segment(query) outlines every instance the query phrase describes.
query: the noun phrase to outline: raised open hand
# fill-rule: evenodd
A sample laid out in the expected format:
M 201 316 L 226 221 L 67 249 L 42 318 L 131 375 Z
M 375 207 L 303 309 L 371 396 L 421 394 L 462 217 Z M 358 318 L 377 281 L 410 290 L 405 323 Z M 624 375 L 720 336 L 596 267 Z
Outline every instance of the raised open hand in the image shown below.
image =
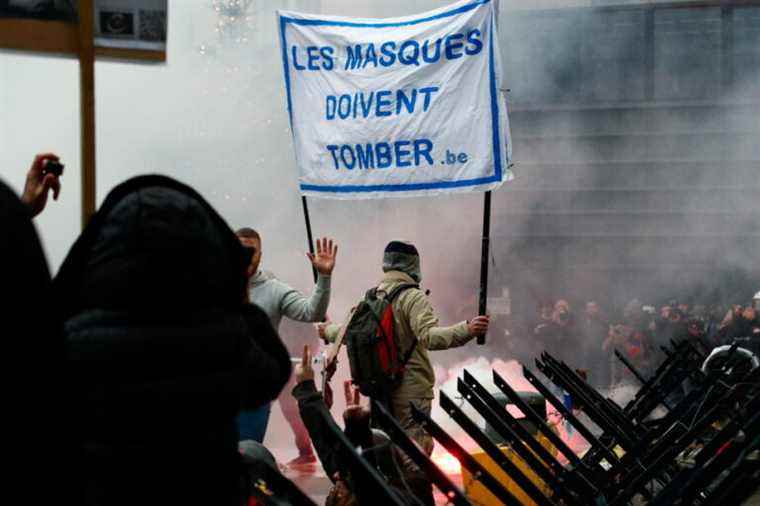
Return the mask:
M 331 274 L 334 268 L 336 260 L 338 248 L 337 244 L 334 244 L 332 239 L 324 238 L 316 240 L 316 255 L 309 252 L 306 254 L 313 266 L 319 273 L 326 276 Z

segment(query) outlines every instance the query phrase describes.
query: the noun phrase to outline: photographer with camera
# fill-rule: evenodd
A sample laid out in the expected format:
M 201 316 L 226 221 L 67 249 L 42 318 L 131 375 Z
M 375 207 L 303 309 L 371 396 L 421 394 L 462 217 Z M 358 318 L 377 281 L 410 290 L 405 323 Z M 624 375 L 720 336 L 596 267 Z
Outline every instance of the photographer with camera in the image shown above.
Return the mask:
M 718 340 L 721 344 L 730 345 L 736 340 L 740 340 L 747 341 L 740 346 L 751 349 L 755 353 L 760 352 L 760 317 L 754 303 L 744 306 L 734 306 L 728 313 L 718 333 Z
M 70 481 L 68 471 L 68 433 L 65 414 L 68 407 L 62 397 L 67 379 L 64 367 L 64 347 L 47 262 L 38 236 L 31 218 L 44 210 L 48 190 L 53 189 L 55 198 L 60 190 L 58 175 L 44 174 L 47 161 L 57 161 L 58 157 L 51 153 L 37 155 L 27 175 L 22 198 L 0 180 L 0 226 L 5 234 L 0 246 L 3 286 L 8 298 L 3 306 L 4 340 L 4 354 L 9 359 L 3 369 L 6 387 L 2 394 L 7 433 L 13 438 L 11 444 L 4 446 L 4 456 L 11 464 L 4 493 L 6 497 L 28 497 L 31 490 L 38 490 L 43 481 L 65 503 Z M 41 470 L 48 465 L 57 471 L 42 479 Z M 39 458 L 44 455 L 44 463 Z
M 564 299 L 558 299 L 555 303 L 550 321 L 536 328 L 535 334 L 543 345 L 544 349 L 556 357 L 566 361 L 568 353 L 576 347 L 578 334 L 574 315 L 571 311 L 571 307 L 568 301 Z

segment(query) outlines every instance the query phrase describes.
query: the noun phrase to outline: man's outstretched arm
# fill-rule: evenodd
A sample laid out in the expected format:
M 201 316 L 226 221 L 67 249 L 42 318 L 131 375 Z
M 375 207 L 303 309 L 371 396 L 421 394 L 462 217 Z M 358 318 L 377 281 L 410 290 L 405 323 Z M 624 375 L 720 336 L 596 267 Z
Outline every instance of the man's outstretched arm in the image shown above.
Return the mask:
M 293 320 L 307 322 L 318 322 L 324 320 L 329 306 L 331 274 L 334 268 L 338 247 L 331 239 L 317 239 L 317 250 L 316 254 L 307 253 L 308 258 L 318 273 L 316 286 L 313 293 L 308 297 L 284 284 L 284 293 L 281 299 L 280 308 L 283 315 Z
M 412 330 L 417 337 L 420 345 L 428 350 L 442 350 L 462 346 L 475 337 L 486 332 L 488 327 L 488 316 L 477 316 L 468 321 L 464 321 L 448 327 L 439 326 L 439 322 L 429 301 L 423 292 L 419 290 L 410 290 L 408 294 L 402 301 L 405 313 L 409 315 L 409 321 Z

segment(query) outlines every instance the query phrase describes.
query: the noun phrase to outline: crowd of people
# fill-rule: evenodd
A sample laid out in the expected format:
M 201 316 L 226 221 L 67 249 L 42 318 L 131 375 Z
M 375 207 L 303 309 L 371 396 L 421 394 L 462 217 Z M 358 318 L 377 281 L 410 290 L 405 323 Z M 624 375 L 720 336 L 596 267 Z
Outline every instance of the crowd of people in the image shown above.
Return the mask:
M 318 239 L 316 253 L 307 255 L 317 275 L 312 295 L 304 295 L 261 268 L 262 238 L 252 227 L 234 231 L 197 191 L 171 178 L 155 175 L 135 177 L 113 188 L 72 246 L 56 276 L 52 280 L 32 219 L 46 209 L 50 192 L 56 200 L 61 190 L 61 174 L 48 170 L 59 157 L 49 152 L 34 158 L 21 199 L 0 182 L 0 218 L 9 238 L 0 245 L 10 299 L 5 312 L 15 335 L 9 355 L 11 388 L 6 403 L 12 424 L 10 436 L 23 444 L 7 456 L 13 464 L 13 485 L 26 496 L 40 494 L 59 503 L 91 505 L 173 504 L 252 505 L 252 471 L 257 465 L 276 472 L 274 460 L 263 444 L 272 402 L 279 396 L 293 428 L 300 454 L 294 464 L 312 463 L 318 457 L 334 483 L 328 504 L 364 503 L 349 470 L 330 441 L 328 400 L 314 385 L 307 345 L 293 375 L 291 353 L 277 333 L 282 318 L 308 322 L 323 322 L 329 304 L 331 274 L 336 265 L 337 247 L 330 239 Z M 409 401 L 430 414 L 434 377 L 428 351 L 462 346 L 488 330 L 489 318 L 480 314 L 450 327 L 441 327 L 425 292 L 420 287 L 420 255 L 411 243 L 391 240 L 383 254 L 382 279 L 374 289 L 387 294 L 397 284 L 410 284 L 392 303 L 399 355 L 404 357 L 394 390 L 381 399 L 416 443 L 430 456 L 433 440 L 409 417 Z M 431 482 L 400 452 L 392 450 L 372 460 L 378 471 L 408 503 L 433 505 Z M 355 447 L 373 447 L 386 436 L 371 424 L 366 405 L 348 384 L 345 434 Z M 326 341 L 341 340 L 352 320 L 351 315 L 343 324 L 319 325 L 317 334 Z
M 698 341 L 707 348 L 728 344 L 737 340 L 757 354 L 760 341 L 760 293 L 743 305 L 697 304 L 670 300 L 658 308 L 635 299 L 630 301 L 618 315 L 607 313 L 596 300 L 588 300 L 581 311 L 576 312 L 567 300 L 561 299 L 540 304 L 536 319 L 528 330 L 535 338 L 535 347 L 546 350 L 587 373 L 588 381 L 597 387 L 607 389 L 622 383 L 635 381 L 633 374 L 613 355 L 616 349 L 645 377 L 665 358 L 661 347 L 682 339 Z

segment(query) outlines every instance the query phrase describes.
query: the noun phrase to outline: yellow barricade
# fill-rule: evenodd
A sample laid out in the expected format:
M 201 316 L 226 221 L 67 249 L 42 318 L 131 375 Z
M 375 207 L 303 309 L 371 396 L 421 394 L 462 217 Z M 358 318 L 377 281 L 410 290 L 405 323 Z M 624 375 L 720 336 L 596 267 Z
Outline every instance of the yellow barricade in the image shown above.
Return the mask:
M 501 468 L 489 457 L 483 452 L 476 452 L 471 455 L 491 474 L 509 490 L 522 504 L 531 506 L 536 505 Z M 479 482 L 474 480 L 472 476 L 466 469 L 462 468 L 462 477 L 466 495 L 475 506 L 497 506 L 503 504 Z M 503 453 L 527 476 L 547 497 L 552 496 L 549 488 L 531 469 L 516 452 L 508 446 L 500 446 Z M 536 438 L 555 458 L 558 450 L 540 433 Z

